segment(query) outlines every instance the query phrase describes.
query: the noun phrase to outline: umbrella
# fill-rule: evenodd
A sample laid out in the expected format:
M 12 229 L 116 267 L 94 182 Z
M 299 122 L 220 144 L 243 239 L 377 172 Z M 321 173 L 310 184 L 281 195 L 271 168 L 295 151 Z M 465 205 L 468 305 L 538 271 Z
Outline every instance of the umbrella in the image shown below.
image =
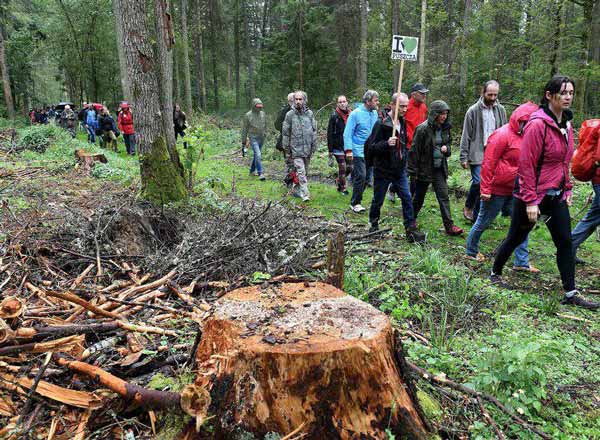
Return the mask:
M 68 105 L 72 107 L 70 108 L 73 108 L 73 104 L 70 102 L 60 102 L 59 104 L 55 106 L 55 110 L 60 111 L 64 110 L 65 106 Z

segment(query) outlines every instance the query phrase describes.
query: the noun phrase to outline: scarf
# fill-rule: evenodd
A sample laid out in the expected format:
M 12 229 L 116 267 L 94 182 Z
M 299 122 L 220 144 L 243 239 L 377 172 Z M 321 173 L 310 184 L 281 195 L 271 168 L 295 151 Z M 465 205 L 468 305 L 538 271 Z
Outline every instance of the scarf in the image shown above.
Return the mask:
M 346 123 L 350 113 L 350 108 L 345 112 L 344 112 L 338 107 L 336 107 L 336 111 L 341 118 L 343 119 L 344 123 L 345 125 Z

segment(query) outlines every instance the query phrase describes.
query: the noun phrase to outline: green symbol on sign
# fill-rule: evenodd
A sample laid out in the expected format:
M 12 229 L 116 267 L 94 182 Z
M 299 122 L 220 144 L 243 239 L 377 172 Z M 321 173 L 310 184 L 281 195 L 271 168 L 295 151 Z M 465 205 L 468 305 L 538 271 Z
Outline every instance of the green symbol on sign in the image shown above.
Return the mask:
M 403 40 L 404 50 L 405 48 L 405 53 L 410 54 L 414 51 L 417 46 L 417 39 L 412 37 L 405 37 Z

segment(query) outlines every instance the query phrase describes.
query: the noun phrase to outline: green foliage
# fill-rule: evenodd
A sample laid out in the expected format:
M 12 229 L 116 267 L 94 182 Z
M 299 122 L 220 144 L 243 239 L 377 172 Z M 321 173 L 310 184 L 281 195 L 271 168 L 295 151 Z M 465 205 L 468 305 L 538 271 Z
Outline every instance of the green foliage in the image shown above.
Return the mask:
M 31 150 L 42 153 L 55 141 L 60 138 L 64 139 L 66 138 L 64 130 L 52 124 L 45 125 L 34 125 L 26 128 L 20 131 L 19 146 L 22 149 Z

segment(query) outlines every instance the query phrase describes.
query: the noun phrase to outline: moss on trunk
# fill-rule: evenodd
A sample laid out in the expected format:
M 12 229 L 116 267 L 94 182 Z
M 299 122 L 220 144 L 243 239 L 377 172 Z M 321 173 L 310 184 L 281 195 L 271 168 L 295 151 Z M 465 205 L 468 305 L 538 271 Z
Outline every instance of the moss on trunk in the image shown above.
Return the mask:
M 142 194 L 144 198 L 154 203 L 161 204 L 182 200 L 187 197 L 187 192 L 181 171 L 177 169 L 177 165 L 172 161 L 168 152 L 166 142 L 164 136 L 159 136 L 154 142 L 151 149 L 148 153 L 140 155 L 140 163 L 142 186 Z

